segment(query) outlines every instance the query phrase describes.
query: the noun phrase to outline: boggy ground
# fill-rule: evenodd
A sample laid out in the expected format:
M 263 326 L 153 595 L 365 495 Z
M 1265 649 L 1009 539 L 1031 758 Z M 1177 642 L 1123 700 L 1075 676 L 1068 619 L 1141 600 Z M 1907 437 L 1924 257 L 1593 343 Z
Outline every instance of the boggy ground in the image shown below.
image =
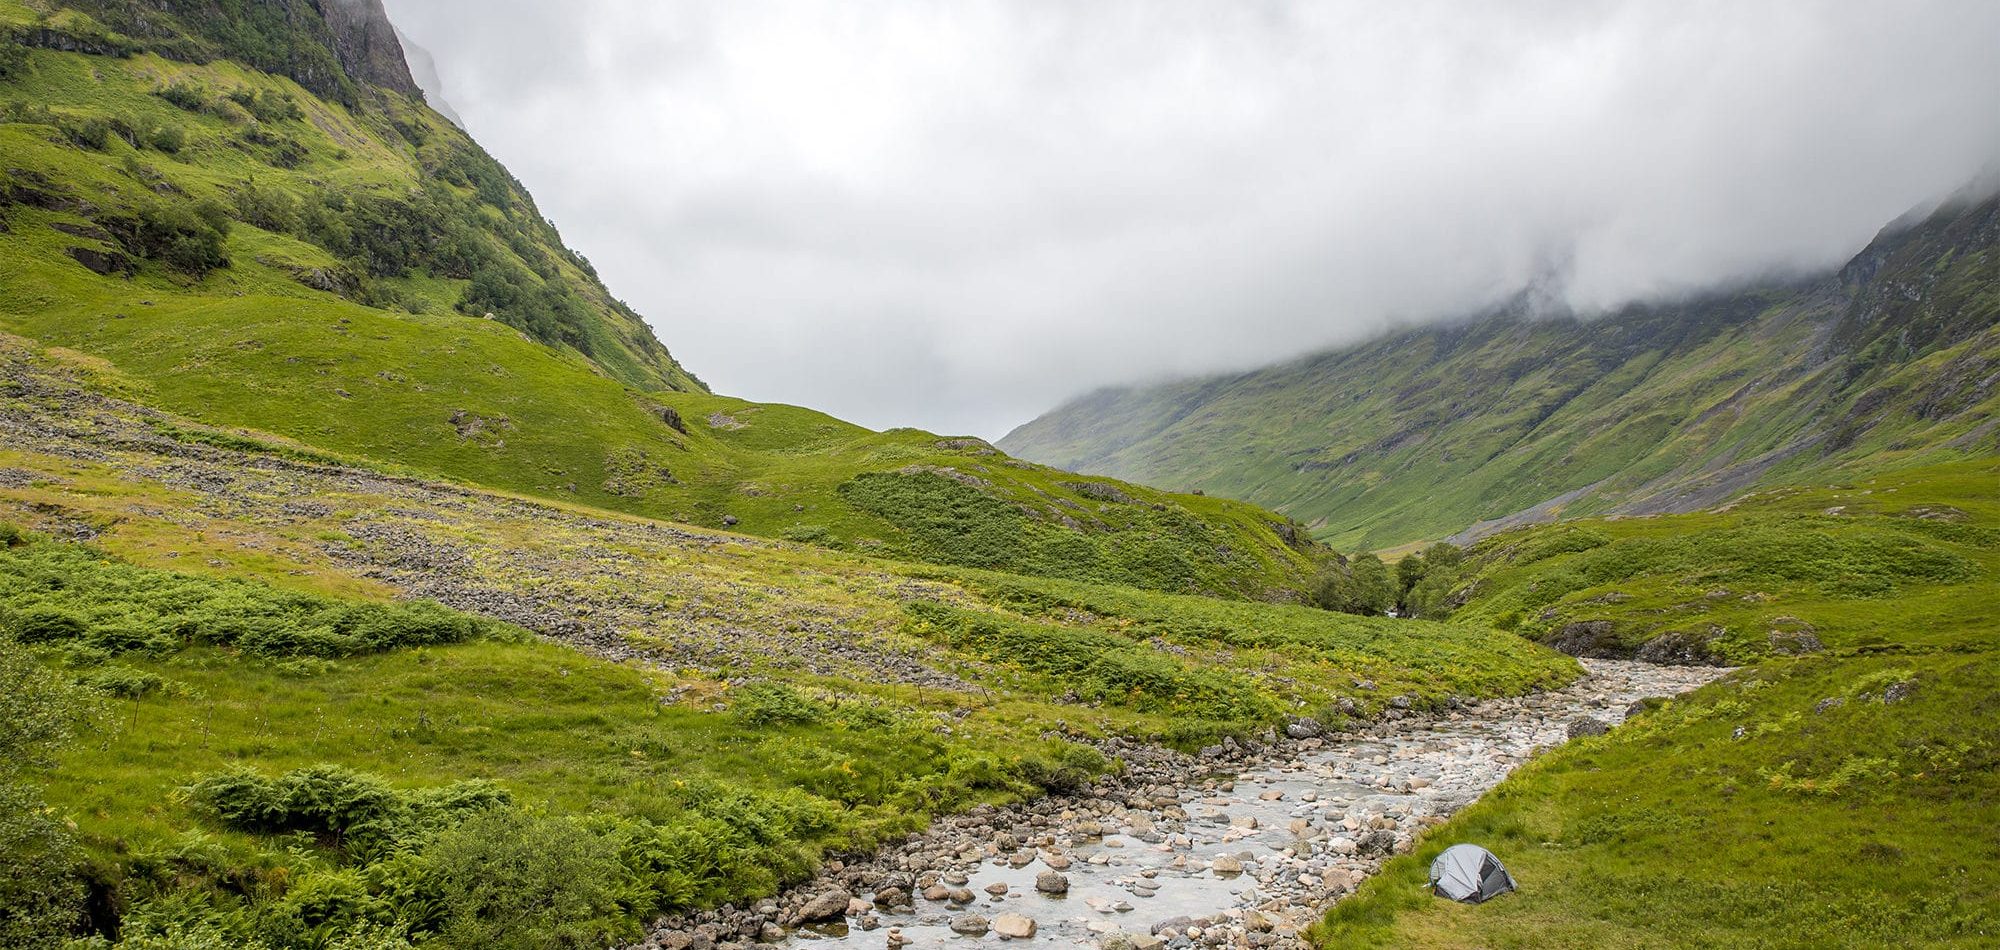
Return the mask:
M 1585 678 L 1564 689 L 1429 714 L 1389 713 L 1349 733 L 1267 735 L 1268 744 L 1228 745 L 1191 758 L 1113 743 L 1105 751 L 1125 757 L 1128 770 L 1081 793 L 959 815 L 872 856 L 830 866 L 820 876 L 775 900 L 665 921 L 638 947 L 704 950 L 793 937 L 801 946 L 928 947 L 992 935 L 1033 946 L 1118 948 L 1303 947 L 1301 933 L 1316 914 L 1374 874 L 1388 857 L 1409 851 L 1418 836 L 1477 798 L 1537 751 L 1577 735 L 1596 735 L 1621 722 L 1644 698 L 1674 696 L 1723 676 L 1727 670 L 1598 660 Z

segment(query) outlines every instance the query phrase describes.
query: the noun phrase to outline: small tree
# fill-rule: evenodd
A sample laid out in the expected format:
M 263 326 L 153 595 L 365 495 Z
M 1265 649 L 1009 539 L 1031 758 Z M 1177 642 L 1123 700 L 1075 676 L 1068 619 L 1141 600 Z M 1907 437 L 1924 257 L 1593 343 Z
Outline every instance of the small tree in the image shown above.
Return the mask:
M 1381 615 L 1397 602 L 1397 587 L 1387 567 L 1375 554 L 1360 554 L 1349 560 L 1343 565 L 1334 565 L 1322 572 L 1316 583 L 1315 602 L 1325 609 L 1370 616 Z

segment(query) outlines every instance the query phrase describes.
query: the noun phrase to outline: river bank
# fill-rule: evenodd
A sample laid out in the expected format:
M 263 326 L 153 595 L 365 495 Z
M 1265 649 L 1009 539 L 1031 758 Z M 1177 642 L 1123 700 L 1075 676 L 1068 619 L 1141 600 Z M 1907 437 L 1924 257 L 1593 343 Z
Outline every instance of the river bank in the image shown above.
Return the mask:
M 924 834 L 857 862 L 830 862 L 819 877 L 775 899 L 662 922 L 639 947 L 689 950 L 783 941 L 795 947 L 923 948 L 985 939 L 1039 947 L 1171 948 L 1216 947 L 1297 948 L 1303 928 L 1422 832 L 1478 798 L 1539 749 L 1616 725 L 1638 701 L 1697 689 L 1726 670 L 1587 659 L 1588 674 L 1564 689 L 1470 705 L 1440 713 L 1392 715 L 1340 734 L 1275 736 L 1269 746 L 1213 748 L 1198 758 L 1115 742 L 1107 750 L 1127 762 L 1126 773 L 1083 792 L 940 819 Z

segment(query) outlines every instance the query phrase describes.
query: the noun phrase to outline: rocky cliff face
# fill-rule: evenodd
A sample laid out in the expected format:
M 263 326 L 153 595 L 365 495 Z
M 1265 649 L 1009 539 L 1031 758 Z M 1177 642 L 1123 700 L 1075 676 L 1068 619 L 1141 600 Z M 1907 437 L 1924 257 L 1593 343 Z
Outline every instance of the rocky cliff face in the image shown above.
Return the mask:
M 142 50 L 185 62 L 206 63 L 222 57 L 292 79 L 314 94 L 353 105 L 360 87 L 369 86 L 411 96 L 421 96 L 381 0 L 260 0 L 254 3 L 232 3 L 221 0 L 63 0 L 52 8 L 73 8 L 90 15 L 85 24 L 43 28 L 30 38 L 37 46 L 114 56 Z
M 380 0 L 321 0 L 322 11 L 332 35 L 334 52 L 342 67 L 355 80 L 411 96 L 422 96 L 411 74 L 403 48 Z

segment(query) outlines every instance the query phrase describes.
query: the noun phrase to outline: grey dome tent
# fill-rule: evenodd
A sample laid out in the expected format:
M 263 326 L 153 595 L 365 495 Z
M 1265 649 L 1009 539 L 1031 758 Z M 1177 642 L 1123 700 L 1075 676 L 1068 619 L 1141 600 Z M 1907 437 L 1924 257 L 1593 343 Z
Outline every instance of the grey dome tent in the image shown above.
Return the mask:
M 1429 875 L 1432 893 L 1458 901 L 1475 904 L 1516 889 L 1515 881 L 1497 858 L 1484 848 L 1470 844 L 1457 844 L 1447 849 L 1433 861 Z

